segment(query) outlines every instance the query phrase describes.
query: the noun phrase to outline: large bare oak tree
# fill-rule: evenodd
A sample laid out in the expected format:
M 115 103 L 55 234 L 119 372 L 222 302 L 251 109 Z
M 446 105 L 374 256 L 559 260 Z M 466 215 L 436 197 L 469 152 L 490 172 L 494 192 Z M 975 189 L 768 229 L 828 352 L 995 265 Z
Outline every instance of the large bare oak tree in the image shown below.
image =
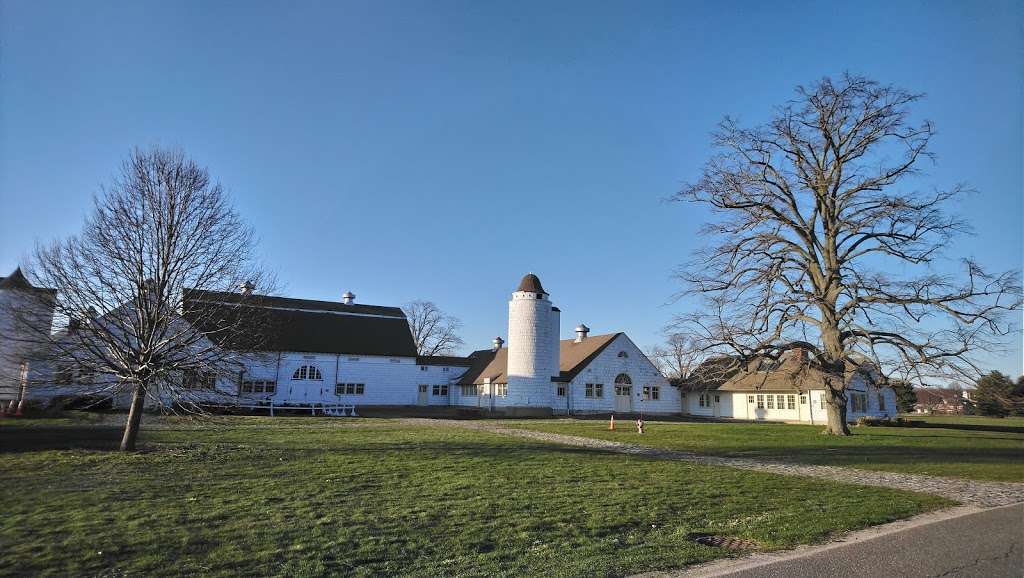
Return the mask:
M 414 342 L 417 350 L 417 354 L 423 356 L 446 355 L 454 354 L 464 343 L 457 333 L 461 326 L 461 321 L 457 318 L 443 312 L 437 305 L 430 301 L 417 300 L 408 303 L 402 307 L 408 319 Z
M 685 187 L 673 198 L 710 207 L 717 217 L 702 230 L 712 241 L 678 272 L 686 295 L 701 297 L 700 311 L 679 317 L 677 327 L 699 341 L 704 352 L 731 355 L 741 363 L 761 357 L 777 359 L 793 348 L 806 349 L 826 375 L 827 433 L 847 435 L 845 385 L 850 368 L 874 363 L 882 372 L 923 384 L 979 373 L 975 354 L 998 348 L 1011 328 L 1005 314 L 1021 306 L 1020 272 L 989 273 L 973 258 L 961 258 L 955 268 L 948 257 L 954 237 L 969 228 L 949 206 L 965 192 L 964 187 L 918 190 L 920 165 L 933 157 L 928 148 L 934 132 L 931 122 L 911 122 L 911 106 L 922 96 L 849 73 L 835 80 L 827 78 L 797 89 L 796 98 L 778 109 L 768 124 L 746 129 L 727 117 L 714 136 L 715 155 L 706 163 L 701 178 Z
M 111 185 L 94 197 L 93 207 L 78 235 L 35 249 L 30 270 L 37 284 L 56 289 L 55 314 L 68 324 L 49 338 L 56 381 L 74 385 L 80 393 L 131 394 L 131 403 L 120 449 L 134 450 L 144 405 L 196 409 L 217 397 L 216 381 L 237 378 L 243 348 L 221 349 L 196 327 L 216 327 L 218 341 L 237 333 L 231 343 L 256 345 L 260 334 L 259 322 L 244 298 L 238 301 L 236 311 L 225 312 L 224 307 L 207 307 L 186 297 L 191 290 L 234 291 L 242 284 L 269 283 L 254 259 L 254 235 L 231 206 L 221 185 L 211 180 L 207 170 L 176 150 L 134 150 Z

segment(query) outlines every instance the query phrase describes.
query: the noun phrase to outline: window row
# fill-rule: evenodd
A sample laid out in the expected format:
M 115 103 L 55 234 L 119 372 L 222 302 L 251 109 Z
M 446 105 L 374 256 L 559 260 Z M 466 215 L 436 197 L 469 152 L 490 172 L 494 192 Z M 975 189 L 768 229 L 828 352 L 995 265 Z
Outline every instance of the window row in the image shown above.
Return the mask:
M 603 389 L 604 385 L 599 383 L 598 384 L 588 383 L 585 386 L 585 398 L 603 398 Z
M 243 393 L 267 393 L 271 394 L 276 393 L 276 381 L 256 380 L 246 380 L 241 383 L 240 392 Z
M 698 399 L 699 407 L 711 407 L 712 403 L 712 394 L 701 394 Z M 716 394 L 713 397 L 715 403 L 720 403 L 720 395 Z
M 337 383 L 335 389 L 335 395 L 364 395 L 365 386 L 363 383 Z
M 643 396 L 644 400 L 660 400 L 660 386 L 643 386 Z
M 756 395 L 748 395 L 748 404 L 756 404 L 757 409 L 769 409 L 792 410 L 796 409 L 796 394 L 758 394 Z M 801 396 L 800 403 L 806 404 L 806 396 Z
M 488 395 L 488 386 L 481 384 L 479 385 L 460 385 L 460 392 L 463 397 L 482 396 Z M 508 387 L 507 383 L 490 384 L 493 389 L 495 397 L 507 397 L 508 391 Z M 434 388 L 443 387 L 445 392 L 442 395 L 447 395 L 447 385 L 439 386 L 434 385 Z
M 216 381 L 216 372 L 186 370 L 183 375 L 182 385 L 184 389 L 214 389 Z
M 427 371 L 429 370 L 429 366 L 420 366 L 420 371 Z M 443 366 L 442 369 L 441 367 L 442 372 L 448 372 L 450 371 L 450 367 Z

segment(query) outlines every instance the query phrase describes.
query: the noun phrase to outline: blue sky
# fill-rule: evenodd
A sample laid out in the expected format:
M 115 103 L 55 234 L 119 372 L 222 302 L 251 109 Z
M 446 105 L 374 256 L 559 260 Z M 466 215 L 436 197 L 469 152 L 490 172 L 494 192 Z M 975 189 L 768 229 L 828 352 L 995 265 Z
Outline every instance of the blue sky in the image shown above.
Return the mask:
M 669 303 L 677 286 L 670 274 L 701 243 L 695 234 L 708 215 L 697 207 L 662 201 L 697 173 L 710 152 L 708 134 L 725 113 L 755 124 L 793 95 L 794 86 L 848 70 L 928 94 L 915 113 L 937 123 L 937 165 L 927 166 L 926 183 L 943 186 L 966 181 L 979 192 L 957 207 L 978 230 L 949 249 L 949 256 L 973 255 L 995 270 L 1022 267 L 1022 118 L 1024 55 L 1021 5 L 1016 2 L 703 2 L 146 2 L 0 2 L 0 275 L 14 268 L 35 243 L 74 233 L 94 193 L 134 145 L 181 146 L 226 186 L 261 238 L 260 252 L 292 296 L 335 300 L 351 289 L 363 303 L 393 304 L 428 298 L 464 320 L 467 349 L 488 347 L 491 337 L 506 334 L 507 298 L 524 272 L 536 271 L 562 310 L 563 337 L 581 320 L 598 333 L 626 330 L 642 347 L 656 342 L 662 325 L 688 305 Z M 1021 373 L 1020 336 L 991 365 L 1007 373 Z

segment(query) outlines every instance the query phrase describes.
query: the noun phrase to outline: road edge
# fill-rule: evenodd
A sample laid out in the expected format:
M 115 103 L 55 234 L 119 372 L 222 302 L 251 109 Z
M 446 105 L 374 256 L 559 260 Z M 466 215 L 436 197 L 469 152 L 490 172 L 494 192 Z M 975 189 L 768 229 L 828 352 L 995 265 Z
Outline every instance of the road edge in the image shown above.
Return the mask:
M 722 559 L 674 570 L 649 572 L 634 575 L 630 578 L 671 578 L 675 577 L 698 578 L 714 578 L 771 564 L 805 557 L 863 542 L 869 541 L 914 528 L 980 513 L 1007 508 L 1019 507 L 1021 503 L 1006 505 L 988 508 L 974 505 L 960 505 L 924 513 L 915 516 L 854 531 L 835 538 L 825 543 L 801 545 L 791 549 L 753 554 L 744 557 Z

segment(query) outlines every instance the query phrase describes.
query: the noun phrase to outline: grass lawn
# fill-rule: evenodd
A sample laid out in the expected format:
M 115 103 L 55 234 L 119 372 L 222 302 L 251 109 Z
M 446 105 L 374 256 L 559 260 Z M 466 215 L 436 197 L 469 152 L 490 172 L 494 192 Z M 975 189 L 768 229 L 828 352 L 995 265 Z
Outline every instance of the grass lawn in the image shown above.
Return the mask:
M 392 420 L 321 418 L 217 418 L 201 422 L 146 416 L 139 453 L 123 454 L 103 449 L 116 446 L 120 428 L 92 419 L 0 420 L 1 487 L 5 496 L 0 524 L 0 575 L 326 575 L 617 575 L 682 566 L 729 555 L 724 550 L 698 545 L 689 539 L 695 533 L 727 534 L 757 541 L 768 549 L 821 540 L 831 535 L 949 505 L 947 500 L 922 494 L 626 456 L 447 427 L 418 426 Z
M 766 458 L 803 463 L 833 465 L 872 470 L 903 472 L 999 481 L 1024 482 L 1024 418 L 1001 419 L 947 416 L 942 418 L 924 417 L 918 427 L 853 427 L 853 436 L 842 438 L 821 435 L 822 426 L 769 423 L 647 422 L 647 432 L 641 437 L 636 434 L 631 422 L 622 421 L 616 431 L 608 431 L 606 421 L 569 419 L 537 421 L 510 421 L 505 424 L 514 427 L 605 439 L 707 454 Z

